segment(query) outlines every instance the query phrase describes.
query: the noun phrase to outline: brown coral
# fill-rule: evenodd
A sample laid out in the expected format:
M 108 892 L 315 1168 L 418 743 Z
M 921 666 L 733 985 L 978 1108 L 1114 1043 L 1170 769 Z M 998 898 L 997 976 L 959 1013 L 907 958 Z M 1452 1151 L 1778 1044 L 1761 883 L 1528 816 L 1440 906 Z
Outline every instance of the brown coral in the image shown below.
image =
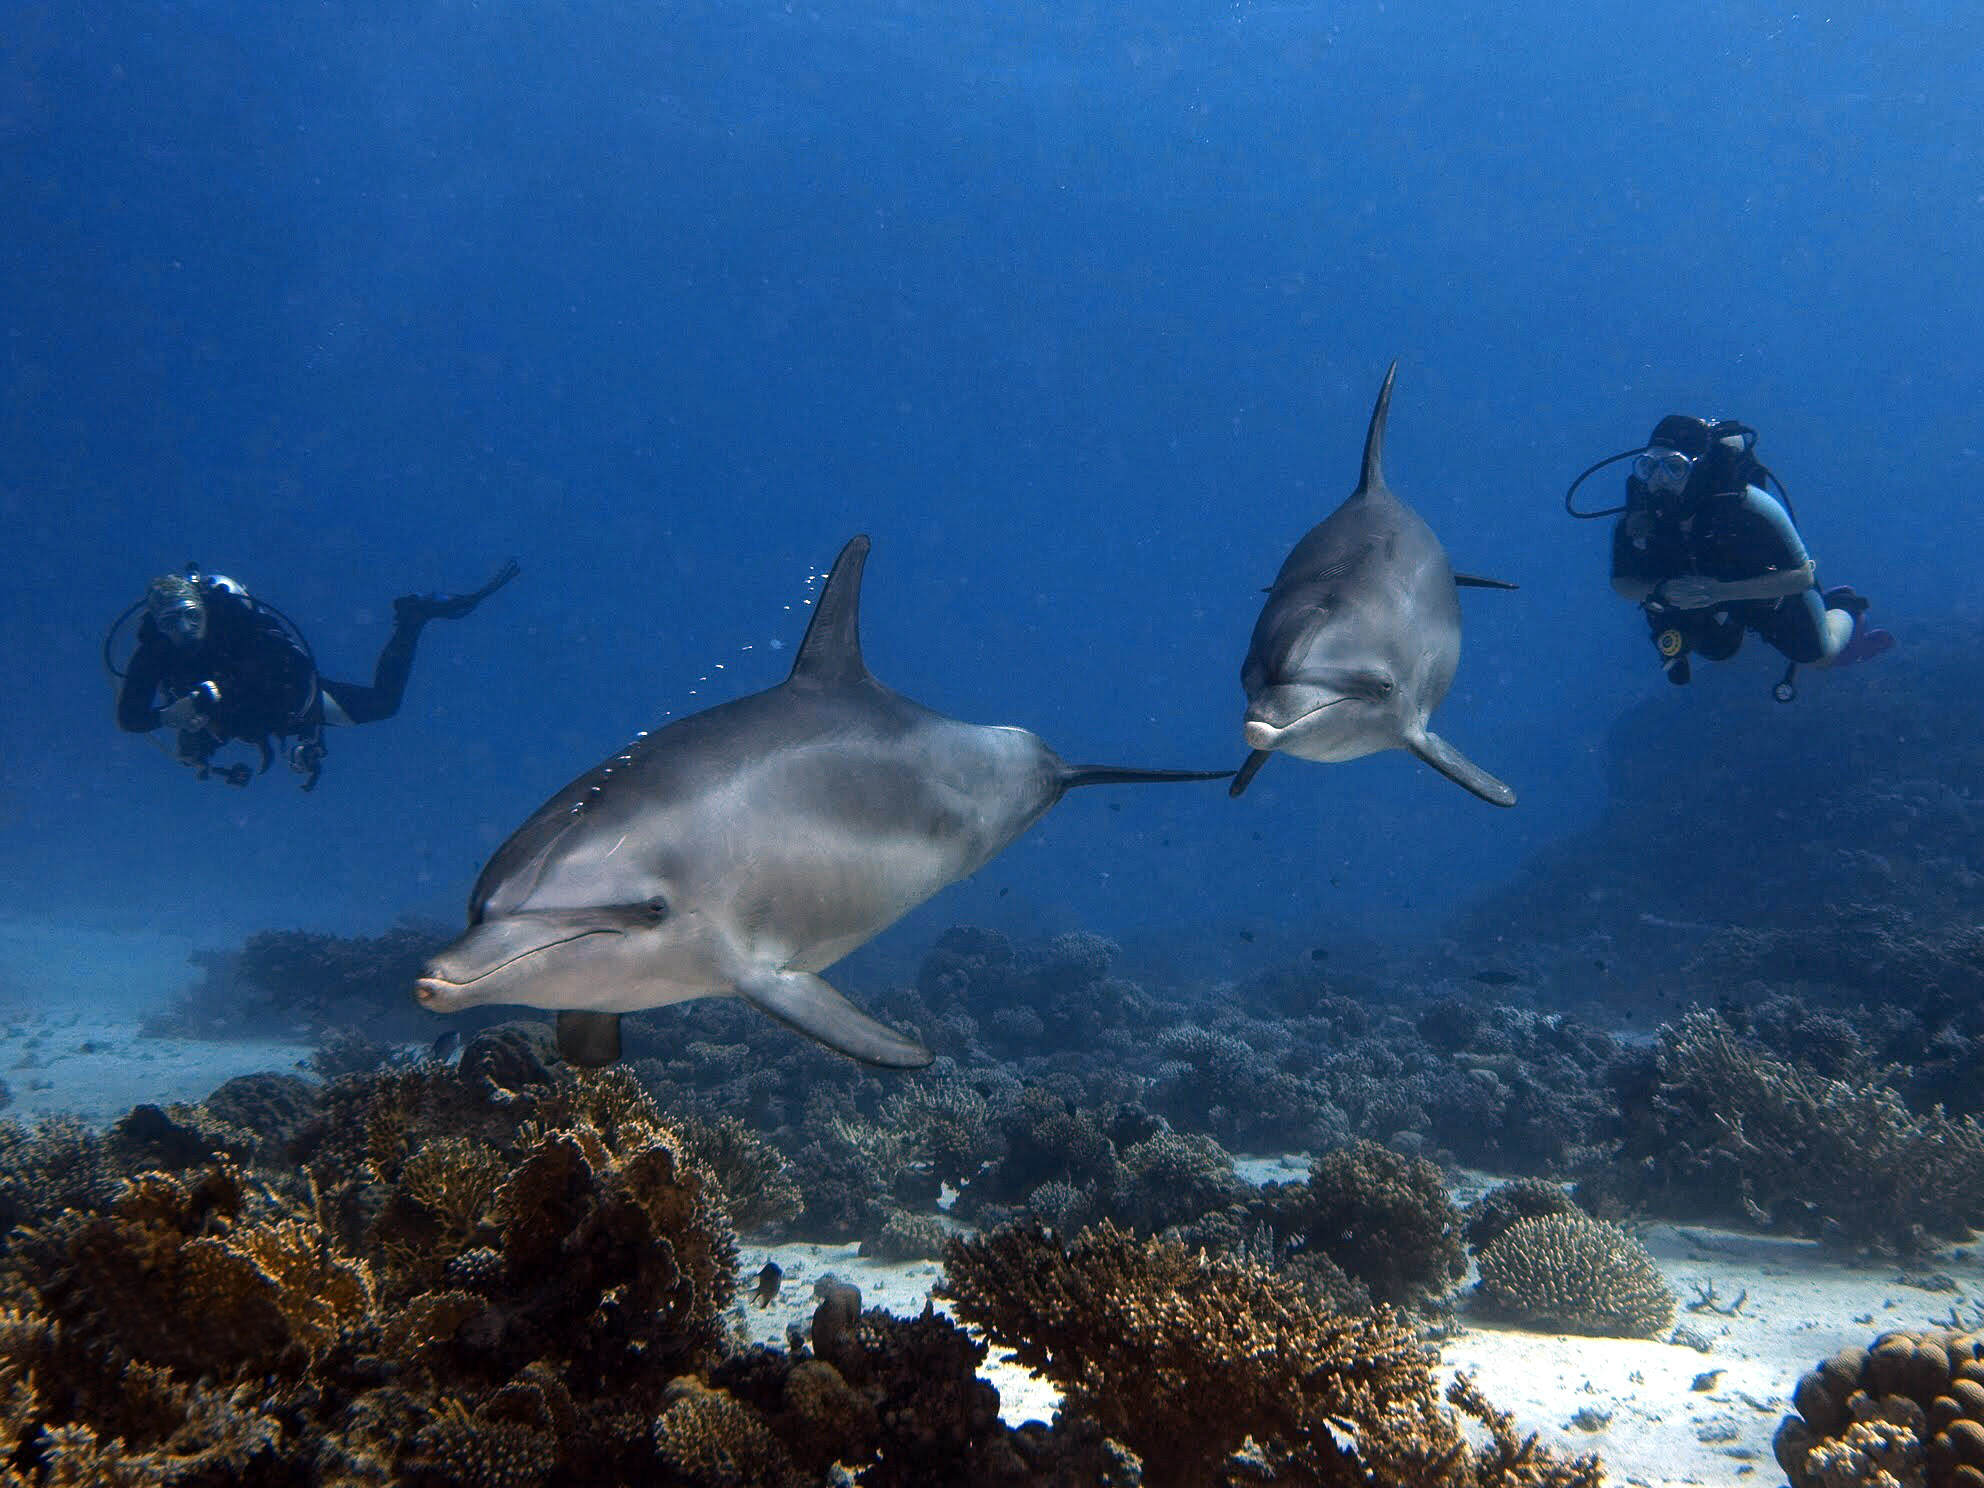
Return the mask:
M 1438 1168 L 1425 1158 L 1405 1156 L 1374 1142 L 1361 1140 L 1315 1159 L 1307 1184 L 1296 1189 L 1292 1202 L 1283 1203 L 1284 1224 L 1296 1227 L 1313 1248 L 1323 1250 L 1379 1302 L 1400 1306 L 1416 1305 L 1438 1297 L 1466 1275 L 1466 1257 L 1460 1234 L 1461 1222 Z
M 1792 1396 L 1797 1413 L 1783 1418 L 1774 1441 L 1776 1456 L 1794 1488 L 1865 1488 L 1984 1488 L 1984 1334 L 1950 1329 L 1880 1334 L 1869 1348 L 1846 1348 L 1799 1379 Z
M 1545 1215 L 1516 1222 L 1479 1254 L 1479 1299 L 1488 1310 L 1540 1329 L 1602 1336 L 1653 1337 L 1672 1324 L 1677 1300 L 1645 1247 L 1619 1227 L 1578 1213 Z
M 1227 1459 L 1250 1439 L 1259 1457 L 1300 1480 L 1331 1485 L 1383 1481 L 1448 1486 L 1499 1480 L 1596 1484 L 1595 1464 L 1561 1464 L 1532 1449 L 1533 1478 L 1484 1478 L 1497 1459 L 1477 1457 L 1433 1392 L 1430 1361 L 1407 1324 L 1386 1310 L 1352 1316 L 1323 1309 L 1265 1267 L 1205 1257 L 1173 1242 L 1134 1238 L 1106 1222 L 1064 1247 L 1038 1226 L 1014 1226 L 948 1247 L 944 1291 L 958 1315 L 1062 1387 L 1068 1412 L 1090 1416 L 1142 1457 L 1146 1482 L 1158 1488 L 1211 1484 Z

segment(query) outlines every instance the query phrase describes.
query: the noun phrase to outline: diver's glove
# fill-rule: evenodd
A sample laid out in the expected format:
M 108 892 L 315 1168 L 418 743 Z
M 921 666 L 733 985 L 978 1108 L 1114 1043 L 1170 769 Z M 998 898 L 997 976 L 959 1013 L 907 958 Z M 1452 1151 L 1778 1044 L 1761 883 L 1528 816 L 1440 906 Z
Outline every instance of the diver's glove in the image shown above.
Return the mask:
M 1683 575 L 1666 580 L 1655 589 L 1653 597 L 1666 607 L 1683 610 L 1698 610 L 1714 605 L 1721 600 L 1726 586 L 1719 582 L 1699 575 Z
M 195 731 L 206 727 L 209 721 L 209 711 L 219 704 L 221 695 L 218 684 L 207 680 L 159 711 L 160 722 L 182 732 Z

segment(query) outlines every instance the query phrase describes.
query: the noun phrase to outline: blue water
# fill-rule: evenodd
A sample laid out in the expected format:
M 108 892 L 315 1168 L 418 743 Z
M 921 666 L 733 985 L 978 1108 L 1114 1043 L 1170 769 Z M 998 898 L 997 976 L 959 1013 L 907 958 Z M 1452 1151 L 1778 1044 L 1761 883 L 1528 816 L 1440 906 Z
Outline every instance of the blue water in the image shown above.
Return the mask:
M 6 535 L 0 858 L 8 914 L 146 927 L 217 943 L 264 924 L 370 931 L 407 912 L 454 921 L 480 862 L 544 797 L 643 727 L 779 678 L 803 627 L 808 580 L 856 530 L 874 535 L 865 620 L 869 661 L 890 685 L 958 717 L 1031 726 L 1071 759 L 1228 768 L 1243 757 L 1237 672 L 1260 595 L 1290 545 L 1349 490 L 1378 378 L 1400 358 L 1387 468 L 1464 568 L 1521 581 L 1520 594 L 1468 593 L 1466 651 L 1439 729 L 1523 797 L 1498 813 L 1399 753 L 1334 768 L 1276 759 L 1241 803 L 1214 787 L 1087 791 L 896 933 L 919 946 L 943 923 L 1200 931 L 1241 958 L 1352 927 L 1418 934 L 1599 809 L 1604 732 L 1661 682 L 1639 616 L 1607 590 L 1604 524 L 1570 523 L 1557 505 L 1569 476 L 1678 409 L 1745 418 L 1793 493 L 1823 580 L 1861 586 L 1896 632 L 1973 594 L 1984 442 L 1984 175 L 1974 118 L 1984 26 L 1973 6 L 1682 4 L 1633 20 L 1619 6 L 1176 4 L 937 7 L 888 4 L 12 4 L 0 33 L 0 528 Z M 100 635 L 152 575 L 192 558 L 238 577 L 301 623 L 328 675 L 366 679 L 399 592 L 472 585 L 513 552 L 525 576 L 470 620 L 430 626 L 401 716 L 334 736 L 324 785 L 306 797 L 281 767 L 243 792 L 201 783 L 113 725 Z M 1670 701 L 1697 710 L 1775 676 L 1756 645 Z M 1798 707 L 1854 707 L 1853 675 L 1814 678 Z

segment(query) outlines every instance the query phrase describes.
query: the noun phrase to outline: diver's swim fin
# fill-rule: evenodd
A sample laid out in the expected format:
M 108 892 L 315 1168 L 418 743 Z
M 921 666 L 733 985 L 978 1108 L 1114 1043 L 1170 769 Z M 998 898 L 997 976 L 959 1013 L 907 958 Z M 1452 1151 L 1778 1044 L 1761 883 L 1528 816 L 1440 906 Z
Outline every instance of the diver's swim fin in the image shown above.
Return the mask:
M 467 594 L 428 593 L 403 596 L 394 601 L 396 618 L 402 623 L 440 618 L 454 619 L 466 617 L 482 602 L 520 574 L 520 564 L 512 557 L 505 562 L 484 586 Z

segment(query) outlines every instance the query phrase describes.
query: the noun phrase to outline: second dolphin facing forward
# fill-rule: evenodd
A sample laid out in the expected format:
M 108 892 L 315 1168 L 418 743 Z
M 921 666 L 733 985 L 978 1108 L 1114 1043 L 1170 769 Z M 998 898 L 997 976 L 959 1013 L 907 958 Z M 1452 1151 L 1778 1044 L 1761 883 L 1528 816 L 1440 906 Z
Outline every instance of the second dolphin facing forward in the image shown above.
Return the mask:
M 1449 691 L 1459 657 L 1461 626 L 1456 584 L 1501 588 L 1516 586 L 1454 573 L 1444 549 L 1427 524 L 1386 486 L 1381 457 L 1396 361 L 1387 372 L 1369 424 L 1360 484 L 1336 511 L 1306 534 L 1283 564 L 1256 623 L 1241 677 L 1248 702 L 1243 734 L 1252 751 L 1229 789 L 1237 797 L 1273 751 L 1322 762 L 1346 761 L 1391 748 L 1406 749 L 1490 804 L 1514 806 L 1515 793 L 1428 728 L 1429 717 Z
M 484 1003 L 517 1003 L 558 1011 L 559 1047 L 573 1063 L 599 1065 L 618 1058 L 620 1014 L 708 996 L 738 996 L 829 1047 L 871 1064 L 917 1069 L 933 1059 L 926 1048 L 863 1013 L 818 975 L 944 887 L 984 867 L 1076 785 L 1229 778 L 1230 774 L 1069 765 L 1026 729 L 972 725 L 936 713 L 887 689 L 866 668 L 859 641 L 859 593 L 869 540 L 858 535 L 840 552 L 786 682 L 666 725 L 565 787 L 524 824 L 485 866 L 471 897 L 468 931 L 430 960 L 415 992 L 428 1009 L 445 1013 Z

